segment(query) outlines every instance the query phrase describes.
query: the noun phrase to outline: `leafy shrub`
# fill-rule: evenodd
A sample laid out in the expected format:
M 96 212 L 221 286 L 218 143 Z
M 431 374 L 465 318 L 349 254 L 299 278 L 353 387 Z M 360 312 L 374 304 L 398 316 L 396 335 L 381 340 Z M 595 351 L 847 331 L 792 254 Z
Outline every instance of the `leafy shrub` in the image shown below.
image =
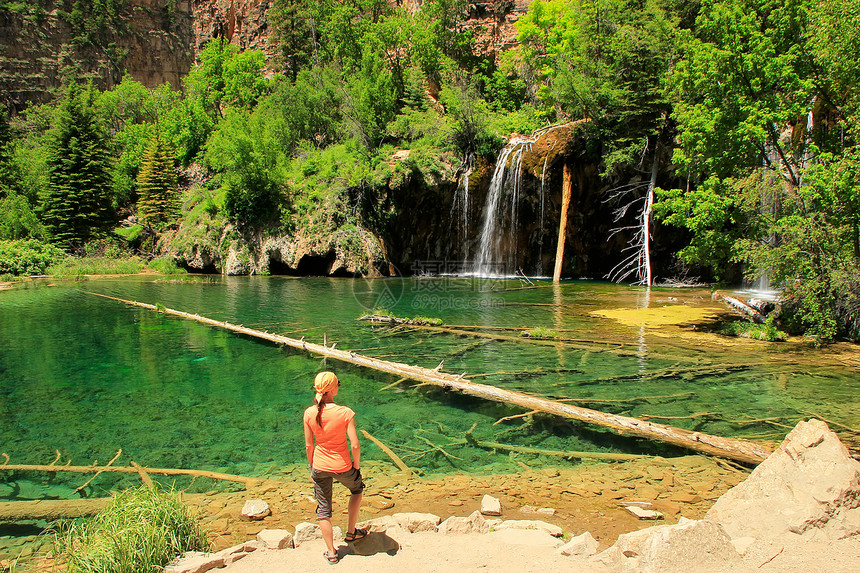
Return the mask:
M 152 271 L 158 272 L 164 274 L 185 274 L 188 272 L 184 269 L 179 267 L 175 259 L 171 257 L 161 257 L 153 260 L 148 263 L 147 268 Z
M 540 339 L 555 339 L 560 338 L 560 334 L 556 331 L 543 327 L 534 328 L 522 331 L 521 336 L 526 337 Z
M 71 572 L 125 573 L 142 573 L 162 571 L 163 567 L 178 555 L 187 551 L 198 551 L 208 549 L 206 534 L 197 518 L 182 502 L 178 493 L 139 486 L 119 493 L 108 508 L 87 523 L 76 522 L 61 524 L 57 533 L 58 553 L 64 555 Z
M 70 277 L 84 275 L 135 274 L 141 272 L 145 264 L 139 257 L 132 257 L 125 259 L 119 259 L 104 257 L 69 257 L 64 260 L 47 268 L 44 273 L 59 277 Z
M 34 239 L 24 240 L 0 241 L 0 274 L 4 275 L 8 274 L 16 276 L 21 275 L 44 274 L 47 268 L 61 260 L 65 255 L 61 250 L 54 246 Z
M 411 319 L 412 324 L 434 326 L 438 326 L 443 324 L 442 319 L 434 317 L 416 316 Z
M 773 342 L 776 341 L 783 341 L 788 338 L 788 334 L 778 329 L 774 323 L 774 315 L 769 316 L 764 324 L 759 324 L 744 320 L 726 323 L 721 330 L 721 334 L 728 336 L 741 337 Z

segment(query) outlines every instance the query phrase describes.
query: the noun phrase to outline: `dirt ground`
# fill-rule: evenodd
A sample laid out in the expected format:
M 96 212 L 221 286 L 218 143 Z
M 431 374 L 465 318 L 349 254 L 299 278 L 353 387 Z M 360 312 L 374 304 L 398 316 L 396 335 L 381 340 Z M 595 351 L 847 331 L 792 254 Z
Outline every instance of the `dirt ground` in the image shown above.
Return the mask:
M 748 472 L 731 464 L 703 456 L 686 456 L 670 459 L 656 458 L 614 463 L 585 463 L 572 469 L 525 470 L 521 473 L 487 476 L 452 475 L 439 478 L 421 478 L 389 473 L 391 465 L 363 466 L 367 487 L 360 516 L 361 520 L 398 512 L 425 512 L 435 514 L 444 519 L 452 515 L 465 516 L 480 508 L 480 500 L 486 493 L 501 500 L 504 519 L 539 519 L 560 526 L 567 535 L 577 535 L 588 530 L 600 543 L 601 549 L 610 546 L 620 534 L 653 525 L 654 521 L 638 519 L 619 504 L 630 501 L 650 502 L 664 517 L 659 523 L 675 524 L 681 516 L 693 519 L 701 518 L 720 495 L 744 479 Z M 222 549 L 253 538 L 260 530 L 270 528 L 293 529 L 298 522 L 316 522 L 312 488 L 309 480 L 270 484 L 246 491 L 185 496 L 186 500 L 200 511 L 204 524 L 210 529 L 214 548 Z M 242 507 L 248 499 L 263 499 L 269 503 L 273 514 L 259 521 L 250 521 L 240 515 Z M 345 488 L 335 488 L 335 511 L 345 510 L 348 494 Z M 334 524 L 345 526 L 346 517 L 335 515 Z

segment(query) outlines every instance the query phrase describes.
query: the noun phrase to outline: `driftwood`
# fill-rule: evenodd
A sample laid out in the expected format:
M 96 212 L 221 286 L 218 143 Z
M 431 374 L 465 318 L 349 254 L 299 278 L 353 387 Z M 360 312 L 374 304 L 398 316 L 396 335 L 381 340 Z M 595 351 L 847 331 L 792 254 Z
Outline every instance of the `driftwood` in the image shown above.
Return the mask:
M 357 320 L 369 321 L 373 324 L 393 325 L 395 328 L 409 326 L 410 329 L 417 329 L 433 333 L 445 333 L 459 336 L 481 338 L 499 341 L 541 343 L 554 346 L 561 342 L 572 347 L 580 347 L 590 350 L 594 350 L 592 346 L 605 346 L 610 351 L 618 352 L 628 345 L 624 342 L 617 341 L 582 339 L 562 337 L 556 338 L 541 338 L 505 335 L 491 332 L 507 330 L 519 331 L 528 330 L 528 328 L 486 328 L 487 332 L 471 329 L 476 327 L 457 327 L 430 325 L 425 323 L 414 323 L 405 319 L 394 317 L 384 317 L 377 315 L 365 315 Z M 629 355 L 634 355 L 638 352 L 630 350 Z
M 574 406 L 465 380 L 462 375 L 456 376 L 433 369 L 370 358 L 356 353 L 299 340 L 210 319 L 201 316 L 138 302 L 130 301 L 95 293 L 90 294 L 185 318 L 245 335 L 262 339 L 353 364 L 409 378 L 423 384 L 433 385 L 448 390 L 455 390 L 471 396 L 517 406 L 527 410 L 537 410 L 563 417 L 608 428 L 622 435 L 633 435 L 663 442 L 691 450 L 753 464 L 762 462 L 772 452 L 768 447 L 740 439 L 721 437 Z
M 87 486 L 97 477 L 117 460 L 120 456 L 122 452 L 122 449 L 119 449 L 116 454 L 101 470 L 96 472 L 92 477 L 83 484 L 74 490 L 76 493 L 80 493 Z M 57 453 L 59 454 L 59 450 Z
M 41 519 L 50 521 L 58 519 L 64 519 L 94 516 L 107 507 L 113 498 L 95 498 L 93 499 L 65 500 L 47 500 L 0 502 L 0 522 L 15 522 Z
M 756 309 L 737 298 L 729 296 L 722 295 L 721 299 L 729 305 L 733 309 L 738 312 L 747 316 L 757 323 L 761 324 L 765 322 L 766 318 Z
M 412 475 L 412 470 L 387 446 L 379 440 L 364 430 L 362 430 L 362 434 L 369 439 L 387 454 L 397 466 L 399 468 L 408 475 Z
M 618 461 L 624 461 L 648 458 L 653 456 L 604 452 L 562 451 L 520 446 L 516 446 L 495 442 L 480 441 L 473 437 L 473 432 L 477 424 L 474 424 L 465 434 L 465 443 L 474 447 L 479 447 L 484 449 L 508 451 L 520 453 L 561 457 L 568 459 L 594 459 Z
M 113 473 L 132 473 L 140 475 L 143 469 L 145 474 L 168 475 L 186 475 L 196 477 L 204 477 L 217 480 L 237 482 L 255 486 L 274 480 L 227 474 L 202 470 L 165 468 L 143 468 L 132 462 L 134 467 L 112 466 L 99 466 L 95 465 L 89 466 L 13 464 L 7 463 L 0 465 L 0 471 L 25 471 L 48 472 L 94 473 L 98 474 L 104 472 Z

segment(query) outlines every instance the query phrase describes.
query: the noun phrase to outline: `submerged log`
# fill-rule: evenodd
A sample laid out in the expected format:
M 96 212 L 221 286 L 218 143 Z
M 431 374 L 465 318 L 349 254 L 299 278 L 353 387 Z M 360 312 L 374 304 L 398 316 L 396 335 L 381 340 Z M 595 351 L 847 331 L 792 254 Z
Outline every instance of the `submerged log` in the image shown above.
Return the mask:
M 0 522 L 14 522 L 34 520 L 46 520 L 67 519 L 94 516 L 106 508 L 113 498 L 95 498 L 93 499 L 67 500 L 47 500 L 0 502 Z
M 270 333 L 258 331 L 242 326 L 214 320 L 197 315 L 135 301 L 131 301 L 96 293 L 89 294 L 192 320 L 248 336 L 262 339 L 353 364 L 408 378 L 427 385 L 432 385 L 448 390 L 455 390 L 471 396 L 517 406 L 525 409 L 545 412 L 569 419 L 605 427 L 621 435 L 631 435 L 655 440 L 707 454 L 751 464 L 761 463 L 771 452 L 770 448 L 741 439 L 721 437 L 575 406 L 466 380 L 463 374 L 456 376 L 433 369 L 376 359 L 339 349 Z M 157 473 L 149 468 L 149 473 Z
M 0 471 L 26 471 L 49 472 L 94 473 L 134 473 L 142 476 L 141 472 L 148 474 L 165 475 L 171 476 L 184 475 L 209 478 L 217 480 L 238 482 L 254 486 L 273 480 L 213 472 L 204 470 L 161 468 L 144 468 L 132 462 L 134 467 L 112 466 L 76 466 L 66 465 L 62 466 L 50 465 L 22 464 L 0 464 Z

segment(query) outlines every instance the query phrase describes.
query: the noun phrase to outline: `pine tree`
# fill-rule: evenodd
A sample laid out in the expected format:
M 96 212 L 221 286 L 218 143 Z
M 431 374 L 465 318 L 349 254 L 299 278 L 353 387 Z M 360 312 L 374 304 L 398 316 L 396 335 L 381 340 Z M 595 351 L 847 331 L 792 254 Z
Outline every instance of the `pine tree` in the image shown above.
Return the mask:
M 0 107 L 0 198 L 16 191 L 19 185 L 19 177 L 12 156 L 12 136 L 7 119 L 7 112 L 5 106 Z
M 138 205 L 138 215 L 148 225 L 158 228 L 173 221 L 176 217 L 179 209 L 177 194 L 177 182 L 174 170 L 174 155 L 166 138 L 156 129 L 145 150 L 137 180 L 139 198 Z
M 43 220 L 54 242 L 68 249 L 80 247 L 88 240 L 110 227 L 114 220 L 111 198 L 111 190 L 106 139 L 103 128 L 99 121 L 94 105 L 95 91 L 91 84 L 85 89 L 71 81 L 58 111 L 57 123 L 51 144 L 51 157 L 48 163 L 50 171 L 50 187 L 42 209 Z

